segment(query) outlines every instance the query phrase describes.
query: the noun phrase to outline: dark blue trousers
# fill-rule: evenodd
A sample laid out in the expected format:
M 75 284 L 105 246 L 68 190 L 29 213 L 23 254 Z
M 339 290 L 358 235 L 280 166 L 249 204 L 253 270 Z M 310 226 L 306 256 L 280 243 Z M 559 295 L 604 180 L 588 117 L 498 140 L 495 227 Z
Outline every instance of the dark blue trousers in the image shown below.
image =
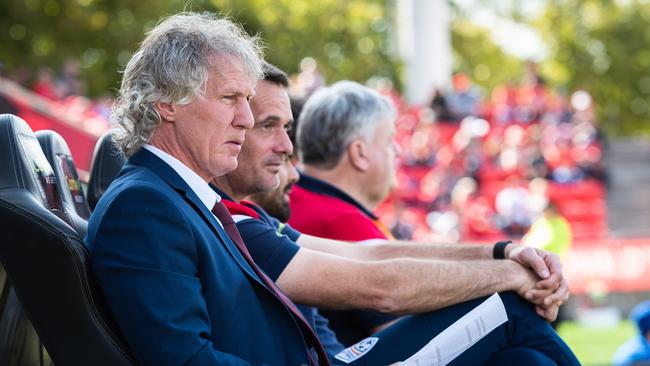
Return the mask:
M 500 294 L 508 316 L 508 321 L 495 329 L 449 364 L 456 366 L 465 365 L 469 366 L 486 365 L 492 366 L 503 365 L 516 365 L 537 366 L 558 365 L 563 366 L 580 365 L 579 361 L 546 320 L 537 315 L 532 305 L 512 291 Z M 395 324 L 374 335 L 379 339 L 373 348 L 366 354 L 352 363 L 352 365 L 386 365 L 405 360 L 418 351 L 434 337 L 458 319 L 477 306 L 487 298 L 480 298 L 429 313 L 409 316 L 403 318 Z

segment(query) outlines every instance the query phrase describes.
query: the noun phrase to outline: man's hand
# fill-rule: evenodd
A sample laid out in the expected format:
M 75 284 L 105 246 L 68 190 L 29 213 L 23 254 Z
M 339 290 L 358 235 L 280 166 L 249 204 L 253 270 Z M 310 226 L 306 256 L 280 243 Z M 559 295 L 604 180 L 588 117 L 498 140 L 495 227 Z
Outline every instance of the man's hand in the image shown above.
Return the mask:
M 562 302 L 561 301 L 554 303 L 547 300 L 548 299 L 552 300 L 560 286 L 555 289 L 551 288 L 537 288 L 538 284 L 541 282 L 538 276 L 530 268 L 526 268 L 518 263 L 512 263 L 517 266 L 518 280 L 518 285 L 515 290 L 519 295 L 533 304 L 538 315 L 550 321 L 556 320 L 559 306 Z M 550 305 L 546 305 L 549 301 Z
M 534 306 L 537 313 L 540 317 L 544 318 L 550 322 L 552 322 L 557 319 L 559 308 L 561 304 L 555 304 L 551 306 L 546 308 L 538 306 Z
M 550 289 L 543 289 L 535 288 L 528 291 L 524 294 L 524 298 L 535 304 L 535 308 L 537 313 L 549 321 L 554 321 L 557 317 L 559 307 L 569 298 L 569 288 L 565 279 L 563 279 L 559 286 L 553 291 Z M 538 286 L 541 281 L 540 281 L 535 285 Z
M 561 267 L 559 259 L 556 255 L 534 248 L 524 246 L 520 245 L 510 244 L 505 249 L 505 255 L 507 259 L 511 259 L 519 263 L 525 267 L 532 269 L 541 279 L 547 279 L 551 274 L 553 269 L 557 270 L 559 267 L 561 273 Z M 547 262 L 544 257 L 549 257 Z
M 528 247 L 513 245 L 509 245 L 506 249 L 506 257 L 516 261 L 522 265 L 534 271 L 540 278 L 532 289 L 527 290 L 523 295 L 527 300 L 535 304 L 537 313 L 551 322 L 556 319 L 559 306 L 565 302 L 569 297 L 569 287 L 567 281 L 563 278 L 561 263 L 557 255 L 538 249 Z

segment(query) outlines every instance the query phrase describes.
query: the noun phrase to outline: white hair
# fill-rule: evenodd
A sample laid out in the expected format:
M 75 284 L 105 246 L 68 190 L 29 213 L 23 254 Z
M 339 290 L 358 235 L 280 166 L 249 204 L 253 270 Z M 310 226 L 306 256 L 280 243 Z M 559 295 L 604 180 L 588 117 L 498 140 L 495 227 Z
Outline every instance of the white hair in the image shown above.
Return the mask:
M 238 25 L 229 20 L 210 13 L 196 13 L 186 12 L 174 15 L 163 20 L 150 32 L 124 69 L 122 82 L 119 94 L 112 111 L 111 122 L 117 128 L 114 137 L 117 144 L 127 157 L 132 155 L 150 140 L 156 128 L 160 127 L 161 119 L 154 106 L 157 102 L 169 103 L 188 104 L 204 93 L 209 72 L 218 66 L 211 63 L 212 57 L 225 55 L 237 58 L 253 81 L 261 79 L 263 58 L 258 36 L 251 37 Z
M 331 86 L 319 89 L 311 96 L 305 104 L 300 115 L 297 131 L 297 138 L 300 157 L 303 163 L 326 169 L 333 168 L 340 160 L 345 150 L 354 139 L 362 138 L 366 141 L 370 141 L 380 121 L 387 119 L 393 121 L 397 114 L 395 107 L 389 99 L 372 89 L 352 81 L 340 81 Z

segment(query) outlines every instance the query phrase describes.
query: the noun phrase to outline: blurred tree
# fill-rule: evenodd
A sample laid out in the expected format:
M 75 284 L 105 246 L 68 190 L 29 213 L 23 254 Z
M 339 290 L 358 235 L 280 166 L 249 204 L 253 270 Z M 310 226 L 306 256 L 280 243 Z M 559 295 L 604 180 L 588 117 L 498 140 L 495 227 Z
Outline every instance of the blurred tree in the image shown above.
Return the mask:
M 551 52 L 547 61 L 542 64 L 541 72 L 557 84 L 564 84 L 571 90 L 583 88 L 593 95 L 598 107 L 599 117 L 604 128 L 611 133 L 620 134 L 631 134 L 643 131 L 650 134 L 650 32 L 648 26 L 650 19 L 650 2 L 635 0 L 625 1 L 603 0 L 549 0 L 544 14 L 534 22 L 547 42 Z
M 300 60 L 308 55 L 316 60 L 320 71 L 329 82 L 341 79 L 350 79 L 362 82 L 375 75 L 387 77 L 397 81 L 397 67 L 391 56 L 394 47 L 390 33 L 390 21 L 387 17 L 386 0 L 356 0 L 346 1 L 330 0 L 308 1 L 284 0 L 209 0 L 216 9 L 229 10 L 229 15 L 241 21 L 251 33 L 259 32 L 267 44 L 266 52 L 268 60 L 290 73 L 297 73 Z
M 84 78 L 88 85 L 88 94 L 92 96 L 113 92 L 119 85 L 119 73 L 147 31 L 163 16 L 184 10 L 221 12 L 241 22 L 250 33 L 259 33 L 267 46 L 266 53 L 269 60 L 291 73 L 296 72 L 301 58 L 310 56 L 317 60 L 320 70 L 329 81 L 347 78 L 363 82 L 373 75 L 386 76 L 396 81 L 398 71 L 390 56 L 393 46 L 389 35 L 390 21 L 386 19 L 386 2 L 382 0 L 355 0 L 343 2 L 335 0 L 308 1 L 276 0 L 195 0 L 189 3 L 176 0 L 4 0 L 0 4 L 0 59 L 10 71 L 26 65 L 33 71 L 44 65 L 58 71 L 66 59 L 73 58 L 80 62 Z
M 491 90 L 494 86 L 510 83 L 517 83 L 521 79 L 523 68 L 522 61 L 513 56 L 507 54 L 491 40 L 489 30 L 479 26 L 459 15 L 452 24 L 452 40 L 454 56 L 454 71 L 461 71 L 466 73 L 478 84 L 487 90 Z
M 89 95 L 99 95 L 111 92 L 118 87 L 119 74 L 118 73 L 140 41 L 145 30 L 151 27 L 161 15 L 169 13 L 180 7 L 169 0 L 143 0 L 139 1 L 121 0 L 3 0 L 0 4 L 0 60 L 4 62 L 7 70 L 15 70 L 22 66 L 28 66 L 33 72 L 39 67 L 46 66 L 58 71 L 67 59 L 75 59 L 79 61 L 84 79 L 87 83 Z

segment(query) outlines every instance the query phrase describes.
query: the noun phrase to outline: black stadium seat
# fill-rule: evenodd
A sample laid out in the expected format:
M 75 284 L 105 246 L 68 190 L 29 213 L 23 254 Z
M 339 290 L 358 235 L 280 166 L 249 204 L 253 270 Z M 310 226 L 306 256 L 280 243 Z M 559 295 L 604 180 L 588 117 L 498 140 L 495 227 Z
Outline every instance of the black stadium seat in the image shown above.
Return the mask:
M 117 175 L 126 161 L 125 157 L 115 145 L 111 136 L 110 130 L 100 138 L 96 144 L 92 159 L 91 168 L 88 184 L 87 201 L 91 208 L 94 209 L 101 196 L 107 189 L 110 184 Z
M 88 254 L 81 238 L 65 221 L 69 216 L 56 188 L 56 177 L 29 126 L 20 117 L 0 114 L 0 231 L 2 235 L 0 242 L 0 261 L 6 274 L 6 280 L 0 286 L 0 345 L 0 365 L 15 366 L 47 365 L 47 354 L 43 354 L 40 344 L 44 345 L 52 361 L 58 365 L 130 365 L 134 364 L 103 304 L 102 298 L 89 269 Z
M 43 130 L 35 132 L 35 134 L 44 153 L 53 170 L 56 179 L 58 194 L 62 201 L 64 210 L 69 218 L 69 222 L 74 229 L 83 237 L 87 230 L 87 220 L 90 215 L 90 210 L 85 198 L 74 162 L 69 148 L 62 136 L 55 132 L 50 130 Z

